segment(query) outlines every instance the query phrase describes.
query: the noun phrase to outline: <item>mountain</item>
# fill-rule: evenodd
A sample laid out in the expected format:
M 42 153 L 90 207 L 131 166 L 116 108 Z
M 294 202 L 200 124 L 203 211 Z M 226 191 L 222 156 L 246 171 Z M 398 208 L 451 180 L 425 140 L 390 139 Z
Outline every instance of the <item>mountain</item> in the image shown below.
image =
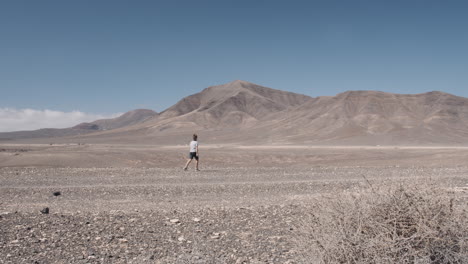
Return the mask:
M 161 113 L 159 118 L 160 124 L 169 125 L 177 127 L 178 122 L 196 128 L 219 128 L 249 126 L 267 118 L 269 115 L 286 110 L 304 103 L 312 98 L 307 96 L 273 89 L 265 87 L 244 81 L 238 80 L 227 84 L 209 87 L 198 93 L 184 98 L 174 105 Z
M 95 121 L 90 124 L 97 125 L 100 130 L 109 130 L 129 126 L 137 124 L 148 120 L 159 115 L 155 111 L 147 109 L 137 109 L 125 113 L 117 118 L 109 119 L 104 119 Z
M 218 143 L 253 144 L 350 145 L 466 145 L 468 141 L 468 99 L 441 92 L 431 92 L 420 94 L 395 94 L 376 91 L 349 91 L 332 96 L 313 97 L 269 88 L 244 81 L 238 80 L 227 84 L 209 87 L 198 93 L 186 97 L 159 114 L 152 112 L 129 112 L 118 118 L 109 120 L 100 120 L 90 123 L 81 124 L 72 128 L 81 133 L 64 134 L 63 141 L 105 143 L 184 144 L 192 133 L 199 133 L 201 142 Z
M 468 136 L 468 99 L 440 92 L 433 92 L 412 95 L 396 94 L 374 91 L 348 91 L 332 97 L 323 97 L 315 98 L 290 111 L 279 116 L 273 125 L 265 126 L 270 131 L 277 131 L 278 135 L 288 135 L 288 140 L 294 142 L 322 143 L 367 144 L 387 145 L 392 144 L 455 144 L 467 142 Z
M 185 142 L 192 133 L 198 133 L 211 143 L 269 144 L 350 145 L 392 145 L 463 144 L 468 141 L 468 99 L 441 92 L 432 92 L 421 94 L 395 94 L 376 91 L 348 91 L 334 96 L 312 97 L 273 89 L 239 80 L 227 84 L 209 87 L 200 92 L 184 98 L 164 111 L 159 116 L 133 126 L 97 133 L 89 134 L 85 139 L 96 142 L 145 142 L 171 144 L 179 144 Z
M 309 96 L 287 92 L 269 88 L 244 81 L 238 80 L 223 85 L 213 86 L 207 88 L 198 93 L 186 97 L 162 112 L 156 117 L 136 125 L 92 134 L 84 139 L 96 142 L 122 142 L 121 140 L 134 143 L 144 142 L 172 144 L 183 142 L 185 137 L 189 134 L 196 132 L 217 134 L 242 133 L 262 122 L 269 120 L 271 116 L 284 111 L 288 111 L 310 100 Z
M 226 112 L 233 111 L 239 111 L 244 112 L 253 117 L 258 118 L 270 111 L 276 112 L 287 109 L 289 107 L 299 105 L 310 99 L 310 97 L 303 95 L 272 89 L 244 81 L 238 80 L 222 85 L 209 87 L 198 93 L 184 98 L 174 105 L 161 113 L 161 117 L 171 117 L 184 115 L 193 111 L 202 112 L 208 112 L 218 117 Z
M 82 123 L 70 128 L 57 129 L 47 128 L 30 131 L 21 131 L 0 133 L 0 140 L 30 139 L 37 138 L 56 138 L 73 136 L 86 134 L 106 130 L 115 129 L 140 123 L 152 118 L 159 114 L 151 110 L 143 109 L 138 109 L 136 110 L 130 111 L 116 118 L 99 120 L 89 123 Z

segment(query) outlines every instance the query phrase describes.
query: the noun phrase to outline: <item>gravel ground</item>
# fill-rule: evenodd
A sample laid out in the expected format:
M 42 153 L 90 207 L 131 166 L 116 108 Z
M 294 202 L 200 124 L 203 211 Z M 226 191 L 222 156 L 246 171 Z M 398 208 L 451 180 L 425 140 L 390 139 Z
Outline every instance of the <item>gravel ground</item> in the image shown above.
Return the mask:
M 425 167 L 379 166 L 375 167 L 345 166 L 331 166 L 303 167 L 296 168 L 264 167 L 206 167 L 199 172 L 170 168 L 70 168 L 11 167 L 0 168 L 0 263 L 303 263 L 295 250 L 296 224 L 309 209 L 310 204 L 318 201 L 322 195 L 328 195 L 345 190 L 356 191 L 369 184 L 389 182 L 432 182 L 457 191 L 465 197 L 468 193 L 468 167 Z M 49 208 L 49 215 L 39 212 L 45 207 Z
M 84 213 L 62 214 L 56 213 L 45 215 L 30 213 L 11 213 L 2 215 L 2 234 L 1 247 L 2 263 L 253 263 L 257 261 L 264 263 L 284 263 L 295 258 L 289 238 L 295 233 L 291 223 L 297 212 L 294 206 L 272 206 L 263 208 L 213 209 L 181 210 L 129 211 L 113 211 L 97 213 Z

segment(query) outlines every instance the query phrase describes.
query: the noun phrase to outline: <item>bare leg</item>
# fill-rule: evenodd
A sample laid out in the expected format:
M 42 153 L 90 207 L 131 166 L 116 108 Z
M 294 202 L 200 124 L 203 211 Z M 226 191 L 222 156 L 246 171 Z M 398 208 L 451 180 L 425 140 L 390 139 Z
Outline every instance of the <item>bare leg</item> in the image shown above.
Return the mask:
M 199 161 L 197 158 L 196 163 L 196 170 L 199 171 Z
M 191 159 L 188 159 L 185 166 L 184 165 L 184 170 L 187 170 L 187 168 L 189 165 L 191 161 Z

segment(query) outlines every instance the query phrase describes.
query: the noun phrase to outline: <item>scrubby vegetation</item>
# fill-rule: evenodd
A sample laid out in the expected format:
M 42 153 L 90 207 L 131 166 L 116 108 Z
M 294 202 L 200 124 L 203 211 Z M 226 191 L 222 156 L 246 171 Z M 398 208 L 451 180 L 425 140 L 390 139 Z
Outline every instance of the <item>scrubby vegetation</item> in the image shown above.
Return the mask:
M 376 186 L 369 183 L 368 189 L 348 192 L 330 197 L 320 197 L 309 215 L 304 216 L 300 222 L 299 229 L 301 233 L 298 239 L 304 262 L 311 263 L 452 263 L 468 263 L 468 217 L 466 209 L 466 202 L 452 192 L 427 184 L 420 185 L 404 183 Z

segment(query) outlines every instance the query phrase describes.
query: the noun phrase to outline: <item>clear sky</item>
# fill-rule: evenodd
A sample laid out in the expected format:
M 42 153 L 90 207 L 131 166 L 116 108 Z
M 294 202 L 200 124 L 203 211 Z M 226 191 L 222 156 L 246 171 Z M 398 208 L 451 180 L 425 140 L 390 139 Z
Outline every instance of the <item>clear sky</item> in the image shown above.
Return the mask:
M 348 0 L 299 1 L 247 0 L 223 1 L 186 0 L 151 1 L 89 0 L 69 1 L 1 0 L 0 5 L 0 109 L 31 109 L 70 112 L 75 110 L 87 113 L 110 115 L 138 108 L 146 108 L 161 111 L 177 102 L 182 97 L 198 92 L 206 87 L 241 79 L 269 87 L 313 96 L 332 95 L 348 90 L 378 90 L 397 93 L 419 93 L 437 90 L 468 97 L 468 1 L 394 0 L 388 1 L 370 0 L 366 1 Z

